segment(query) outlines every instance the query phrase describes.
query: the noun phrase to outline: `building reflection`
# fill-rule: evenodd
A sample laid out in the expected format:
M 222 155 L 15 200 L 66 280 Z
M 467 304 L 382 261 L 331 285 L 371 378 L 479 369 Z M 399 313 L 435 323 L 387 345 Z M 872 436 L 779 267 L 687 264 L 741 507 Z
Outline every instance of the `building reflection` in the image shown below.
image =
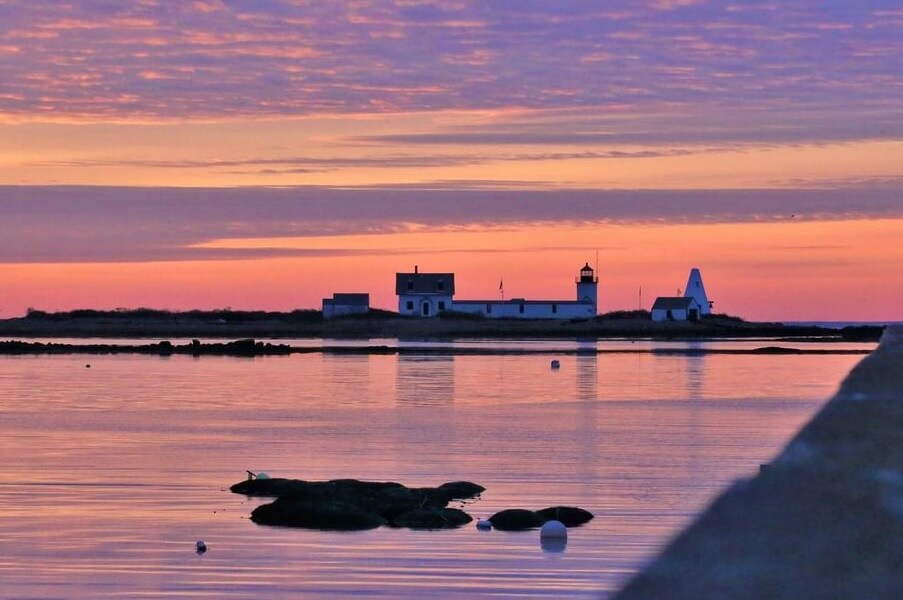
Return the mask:
M 577 476 L 585 487 L 585 493 L 592 494 L 592 486 L 588 483 L 597 479 L 600 457 L 597 437 L 599 409 L 598 399 L 599 359 L 596 341 L 579 343 L 575 364 L 575 388 L 578 403 L 575 415 L 578 421 L 575 425 L 577 448 Z
M 598 396 L 598 362 L 599 358 L 596 341 L 590 342 L 580 342 L 578 347 L 576 361 L 576 390 L 577 400 L 586 401 L 596 400 Z
M 398 354 L 396 365 L 396 401 L 399 406 L 448 406 L 454 404 L 455 388 L 455 357 L 451 355 L 424 355 Z
M 703 396 L 703 390 L 707 343 L 694 340 L 687 342 L 687 349 L 697 352 L 690 352 L 686 358 L 686 388 L 687 398 L 692 401 L 701 400 Z

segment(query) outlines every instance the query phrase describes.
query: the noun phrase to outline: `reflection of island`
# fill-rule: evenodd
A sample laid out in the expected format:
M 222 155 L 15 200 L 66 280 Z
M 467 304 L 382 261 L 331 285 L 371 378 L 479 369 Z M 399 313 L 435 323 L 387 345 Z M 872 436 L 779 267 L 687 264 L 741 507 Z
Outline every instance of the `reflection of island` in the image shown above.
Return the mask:
M 398 405 L 440 406 L 453 404 L 455 391 L 455 364 L 453 355 L 431 355 L 401 354 L 397 356 L 396 369 L 396 398 Z

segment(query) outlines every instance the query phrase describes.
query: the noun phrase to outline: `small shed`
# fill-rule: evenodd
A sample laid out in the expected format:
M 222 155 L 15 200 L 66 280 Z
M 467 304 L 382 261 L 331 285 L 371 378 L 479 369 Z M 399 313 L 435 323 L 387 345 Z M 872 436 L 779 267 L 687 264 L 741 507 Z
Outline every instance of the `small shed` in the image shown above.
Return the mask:
M 325 298 L 322 302 L 322 312 L 324 319 L 331 319 L 336 317 L 357 314 L 365 314 L 369 312 L 369 293 L 334 293 L 332 298 Z
M 653 305 L 651 315 L 654 322 L 674 321 L 698 321 L 701 313 L 699 304 L 694 297 L 658 297 Z

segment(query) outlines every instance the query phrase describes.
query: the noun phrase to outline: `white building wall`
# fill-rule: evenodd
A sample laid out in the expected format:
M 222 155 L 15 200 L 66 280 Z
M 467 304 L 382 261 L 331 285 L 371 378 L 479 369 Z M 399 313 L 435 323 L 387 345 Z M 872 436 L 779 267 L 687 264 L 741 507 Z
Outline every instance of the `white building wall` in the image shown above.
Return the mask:
M 597 312 L 598 308 L 598 300 L 597 296 L 598 284 L 595 282 L 577 282 L 577 301 L 584 302 L 590 302 L 592 305 L 594 317 Z
M 699 268 L 692 268 L 689 275 L 687 284 L 685 288 L 684 297 L 693 297 L 699 306 L 700 315 L 711 315 L 711 307 L 704 286 Z
M 456 312 L 481 315 L 487 318 L 517 318 L 540 319 L 560 319 L 591 318 L 595 316 L 595 308 L 591 303 L 527 301 L 521 302 L 512 299 L 511 301 L 454 301 L 452 310 Z
M 652 309 L 652 320 L 656 322 L 671 321 L 687 321 L 689 317 L 687 310 L 681 309 L 671 309 L 671 319 L 668 318 L 668 310 L 660 309 Z
M 449 294 L 404 294 L 399 296 L 399 304 L 398 311 L 400 315 L 415 316 L 437 316 L 439 312 L 452 310 L 452 296 Z M 424 312 L 424 306 L 426 306 L 427 313 Z
M 365 314 L 369 312 L 369 307 L 365 305 L 355 304 L 356 305 L 324 303 L 322 309 L 324 319 L 329 319 L 341 316 L 356 314 Z

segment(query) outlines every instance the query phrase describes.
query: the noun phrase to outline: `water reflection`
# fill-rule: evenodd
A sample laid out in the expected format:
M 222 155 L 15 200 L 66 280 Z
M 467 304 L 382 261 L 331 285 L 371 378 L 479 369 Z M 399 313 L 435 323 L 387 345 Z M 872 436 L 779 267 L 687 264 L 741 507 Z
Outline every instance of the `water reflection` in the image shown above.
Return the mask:
M 91 356 L 91 370 L 82 356 L 0 357 L 0 597 L 178 597 L 246 599 L 264 597 L 589 597 L 614 587 L 642 564 L 722 486 L 768 459 L 831 392 L 858 356 L 676 356 L 641 354 L 561 354 L 561 370 L 550 370 L 550 355 L 447 356 L 313 354 L 244 360 L 222 357 Z M 427 485 L 468 478 L 488 487 L 481 501 L 466 510 L 477 519 L 506 508 L 575 505 L 596 513 L 594 521 L 570 531 L 565 554 L 543 553 L 535 533 L 478 532 L 474 526 L 446 532 L 403 531 L 385 528 L 354 535 L 257 527 L 247 517 L 260 500 L 231 495 L 226 487 L 244 477 L 247 468 L 281 476 L 315 479 L 350 477 Z M 198 538 L 211 548 L 201 560 L 193 551 Z
M 451 355 L 411 355 L 403 354 L 397 356 L 396 369 L 396 401 L 399 406 L 449 406 L 455 403 L 455 357 Z

